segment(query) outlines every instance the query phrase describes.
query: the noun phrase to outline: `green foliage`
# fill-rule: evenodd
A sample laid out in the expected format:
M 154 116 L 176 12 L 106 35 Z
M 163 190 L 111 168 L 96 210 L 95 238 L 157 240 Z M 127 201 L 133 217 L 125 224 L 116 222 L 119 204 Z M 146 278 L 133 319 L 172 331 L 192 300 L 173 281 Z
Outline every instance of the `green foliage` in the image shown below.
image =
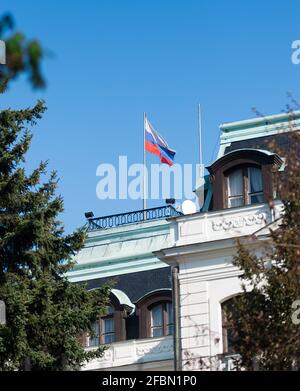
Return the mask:
M 0 298 L 6 302 L 7 326 L 0 326 L 0 370 L 21 370 L 28 366 L 33 370 L 49 370 L 78 369 L 86 360 L 103 355 L 103 347 L 90 353 L 84 350 L 79 340 L 80 335 L 84 333 L 92 333 L 92 324 L 105 311 L 110 289 L 109 285 L 89 293 L 83 285 L 70 283 L 65 276 L 66 272 L 72 268 L 74 264 L 72 260 L 77 251 L 82 248 L 85 238 L 85 231 L 81 229 L 69 235 L 64 235 L 63 225 L 57 219 L 58 214 L 63 211 L 63 199 L 55 195 L 58 181 L 55 172 L 51 174 L 49 180 L 42 182 L 47 165 L 44 161 L 31 173 L 27 175 L 24 167 L 25 155 L 29 148 L 32 136 L 30 129 L 41 117 L 45 109 L 44 102 L 38 102 L 35 108 L 17 111 L 7 110 L 0 111 Z
M 0 92 L 4 92 L 9 82 L 21 74 L 27 74 L 31 85 L 34 88 L 40 88 L 45 86 L 45 80 L 41 71 L 41 62 L 44 56 L 44 51 L 40 44 L 37 40 L 29 40 L 20 32 L 14 31 L 14 23 L 12 17 L 9 15 L 5 15 L 0 18 L 0 39 L 6 43 L 6 65 L 0 65 Z
M 292 141 L 288 156 L 286 156 L 286 166 L 283 177 L 277 178 L 278 189 L 284 208 L 283 217 L 278 221 L 279 227 L 270 232 L 271 242 L 263 246 L 262 256 L 254 255 L 249 249 L 252 244 L 259 245 L 256 240 L 250 242 L 238 243 L 238 252 L 233 263 L 243 271 L 242 277 L 244 294 L 237 297 L 234 302 L 238 316 L 231 317 L 231 325 L 235 330 L 238 337 L 235 343 L 235 350 L 241 354 L 241 365 L 248 370 L 255 368 L 262 370 L 290 370 L 294 368 L 300 368 L 300 326 L 292 323 L 293 302 L 300 299 L 300 238 L 299 234 L 300 226 L 300 182 L 299 145 L 299 132 L 294 132 L 290 134 Z M 278 150 L 279 155 L 284 156 L 284 152 Z

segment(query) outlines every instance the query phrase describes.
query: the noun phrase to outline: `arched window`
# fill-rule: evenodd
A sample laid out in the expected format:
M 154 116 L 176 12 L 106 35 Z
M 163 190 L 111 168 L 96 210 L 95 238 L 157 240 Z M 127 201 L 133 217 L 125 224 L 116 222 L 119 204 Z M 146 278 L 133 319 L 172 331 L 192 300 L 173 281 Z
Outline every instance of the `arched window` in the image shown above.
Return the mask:
M 115 324 L 114 308 L 108 305 L 107 309 L 107 313 L 105 316 L 101 317 L 99 321 L 94 322 L 93 327 L 94 335 L 88 338 L 87 343 L 88 347 L 93 347 L 98 346 L 101 344 L 110 344 L 116 341 Z
M 283 161 L 277 154 L 262 150 L 249 148 L 247 149 L 240 149 L 234 150 L 225 154 L 215 161 L 208 169 L 213 192 L 213 210 L 235 207 L 270 201 L 276 197 L 276 187 L 273 181 L 273 173 L 277 171 L 282 165 Z
M 139 338 L 159 337 L 171 335 L 173 334 L 173 318 L 172 297 L 171 290 L 157 290 L 159 291 L 152 292 L 148 294 L 139 300 L 137 304 L 137 311 L 139 319 Z
M 106 309 L 106 314 L 96 321 L 93 326 L 94 335 L 86 337 L 86 347 L 94 347 L 103 344 L 109 344 L 120 341 L 126 340 L 126 318 L 134 313 L 135 309 L 135 305 L 133 304 L 125 293 L 117 289 L 111 289 L 110 302 Z
M 94 347 L 99 346 L 100 342 L 99 335 L 99 322 L 97 321 L 96 320 L 93 324 L 93 331 L 94 335 L 92 336 L 87 336 L 86 341 L 86 346 L 89 347 Z
M 156 304 L 152 305 L 150 309 L 151 313 L 151 337 L 157 337 L 164 336 L 173 334 L 173 311 L 171 302 L 163 302 Z
M 230 321 L 231 317 L 235 317 L 238 316 L 236 310 L 234 306 L 234 297 L 227 300 L 221 304 L 222 318 L 222 329 L 223 349 L 223 353 L 226 353 L 231 354 L 236 353 L 233 346 L 234 344 L 237 340 L 238 336 L 236 332 L 233 328 Z
M 107 314 L 106 316 L 101 318 L 100 323 L 100 343 L 103 344 L 109 344 L 115 342 L 115 327 L 114 310 L 112 306 L 107 307 Z
M 227 175 L 227 182 L 228 204 L 228 208 L 252 204 L 260 203 L 264 201 L 263 188 L 261 168 L 254 166 L 249 167 L 244 167 L 235 169 L 230 171 Z

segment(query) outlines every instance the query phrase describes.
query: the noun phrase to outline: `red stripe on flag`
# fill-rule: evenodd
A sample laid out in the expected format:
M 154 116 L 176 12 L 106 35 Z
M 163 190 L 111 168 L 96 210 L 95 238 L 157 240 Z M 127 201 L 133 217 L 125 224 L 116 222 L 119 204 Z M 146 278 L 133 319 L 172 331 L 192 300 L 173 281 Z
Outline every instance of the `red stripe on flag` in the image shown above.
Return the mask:
M 146 151 L 156 155 L 160 157 L 161 164 L 162 163 L 163 163 L 167 164 L 171 166 L 173 165 L 173 162 L 170 160 L 164 157 L 161 153 L 159 147 L 146 140 L 145 141 L 145 149 Z
M 168 165 L 172 166 L 173 164 L 174 163 L 170 160 L 161 155 L 160 158 L 162 163 L 168 164 Z
M 145 150 L 160 157 L 160 152 L 159 148 L 155 145 L 146 140 L 145 141 Z

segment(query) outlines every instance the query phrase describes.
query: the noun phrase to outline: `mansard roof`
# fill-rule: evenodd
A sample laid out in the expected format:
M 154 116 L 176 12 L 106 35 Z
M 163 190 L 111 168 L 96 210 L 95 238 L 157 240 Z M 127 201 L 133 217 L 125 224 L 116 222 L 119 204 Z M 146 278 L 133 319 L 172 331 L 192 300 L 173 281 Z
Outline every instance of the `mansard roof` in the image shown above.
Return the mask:
M 157 269 L 142 271 L 115 276 L 107 277 L 103 278 L 99 278 L 87 281 L 87 289 L 93 289 L 101 287 L 104 284 L 114 279 L 115 283 L 114 290 L 118 290 L 123 292 L 129 299 L 132 303 L 136 303 L 139 299 L 147 294 L 156 290 L 167 289 L 171 289 L 171 278 L 170 267 L 166 266 L 165 267 Z
M 218 158 L 227 153 L 234 150 L 244 148 L 252 148 L 257 149 L 272 150 L 271 142 L 275 142 L 276 146 L 283 147 L 287 150 L 290 139 L 290 133 L 300 129 L 300 110 L 288 113 L 284 113 L 245 120 L 221 124 L 220 127 L 221 132 L 220 141 L 220 147 L 218 155 Z
M 220 146 L 217 158 L 208 168 L 210 174 L 225 161 L 221 159 L 229 160 L 234 158 L 238 158 L 239 153 L 245 155 L 251 151 L 258 156 L 259 153 L 264 153 L 267 159 L 274 159 L 274 163 L 281 164 L 291 147 L 292 140 L 291 133 L 300 131 L 300 110 L 292 112 L 259 117 L 246 120 L 221 124 Z M 213 190 L 210 175 L 205 176 L 205 187 L 206 195 L 204 205 L 201 211 L 209 211 L 212 205 Z M 196 193 L 201 186 L 196 185 Z M 280 157 L 275 153 L 279 151 Z M 299 146 L 299 157 L 300 155 L 300 144 Z M 281 169 L 285 166 L 282 164 Z
M 274 147 L 275 145 L 278 150 L 289 153 L 288 152 L 290 149 L 292 140 L 291 137 L 291 132 L 283 132 L 285 133 L 280 133 L 267 136 L 257 137 L 233 142 L 229 145 L 225 147 L 224 154 L 227 154 L 234 151 L 242 149 L 247 149 L 251 148 L 252 149 L 267 150 L 271 152 L 275 152 Z
M 215 161 L 211 166 L 207 167 L 208 171 L 211 173 L 215 172 L 218 168 L 228 163 L 229 162 L 234 161 L 240 159 L 252 159 L 265 162 L 267 163 L 276 164 L 280 167 L 283 161 L 277 154 L 270 151 L 266 150 L 251 148 L 239 148 L 241 149 L 236 149 L 229 152 L 225 154 Z

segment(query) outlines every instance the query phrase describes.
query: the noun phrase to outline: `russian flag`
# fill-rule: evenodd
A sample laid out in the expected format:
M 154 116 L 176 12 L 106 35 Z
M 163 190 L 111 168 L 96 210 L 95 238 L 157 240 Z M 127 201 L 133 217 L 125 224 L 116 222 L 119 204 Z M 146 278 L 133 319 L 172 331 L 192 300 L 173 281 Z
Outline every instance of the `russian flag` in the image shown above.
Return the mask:
M 174 158 L 176 152 L 169 147 L 167 143 L 154 129 L 151 125 L 147 118 L 145 118 L 145 150 L 155 155 L 159 156 L 161 162 L 172 166 Z

